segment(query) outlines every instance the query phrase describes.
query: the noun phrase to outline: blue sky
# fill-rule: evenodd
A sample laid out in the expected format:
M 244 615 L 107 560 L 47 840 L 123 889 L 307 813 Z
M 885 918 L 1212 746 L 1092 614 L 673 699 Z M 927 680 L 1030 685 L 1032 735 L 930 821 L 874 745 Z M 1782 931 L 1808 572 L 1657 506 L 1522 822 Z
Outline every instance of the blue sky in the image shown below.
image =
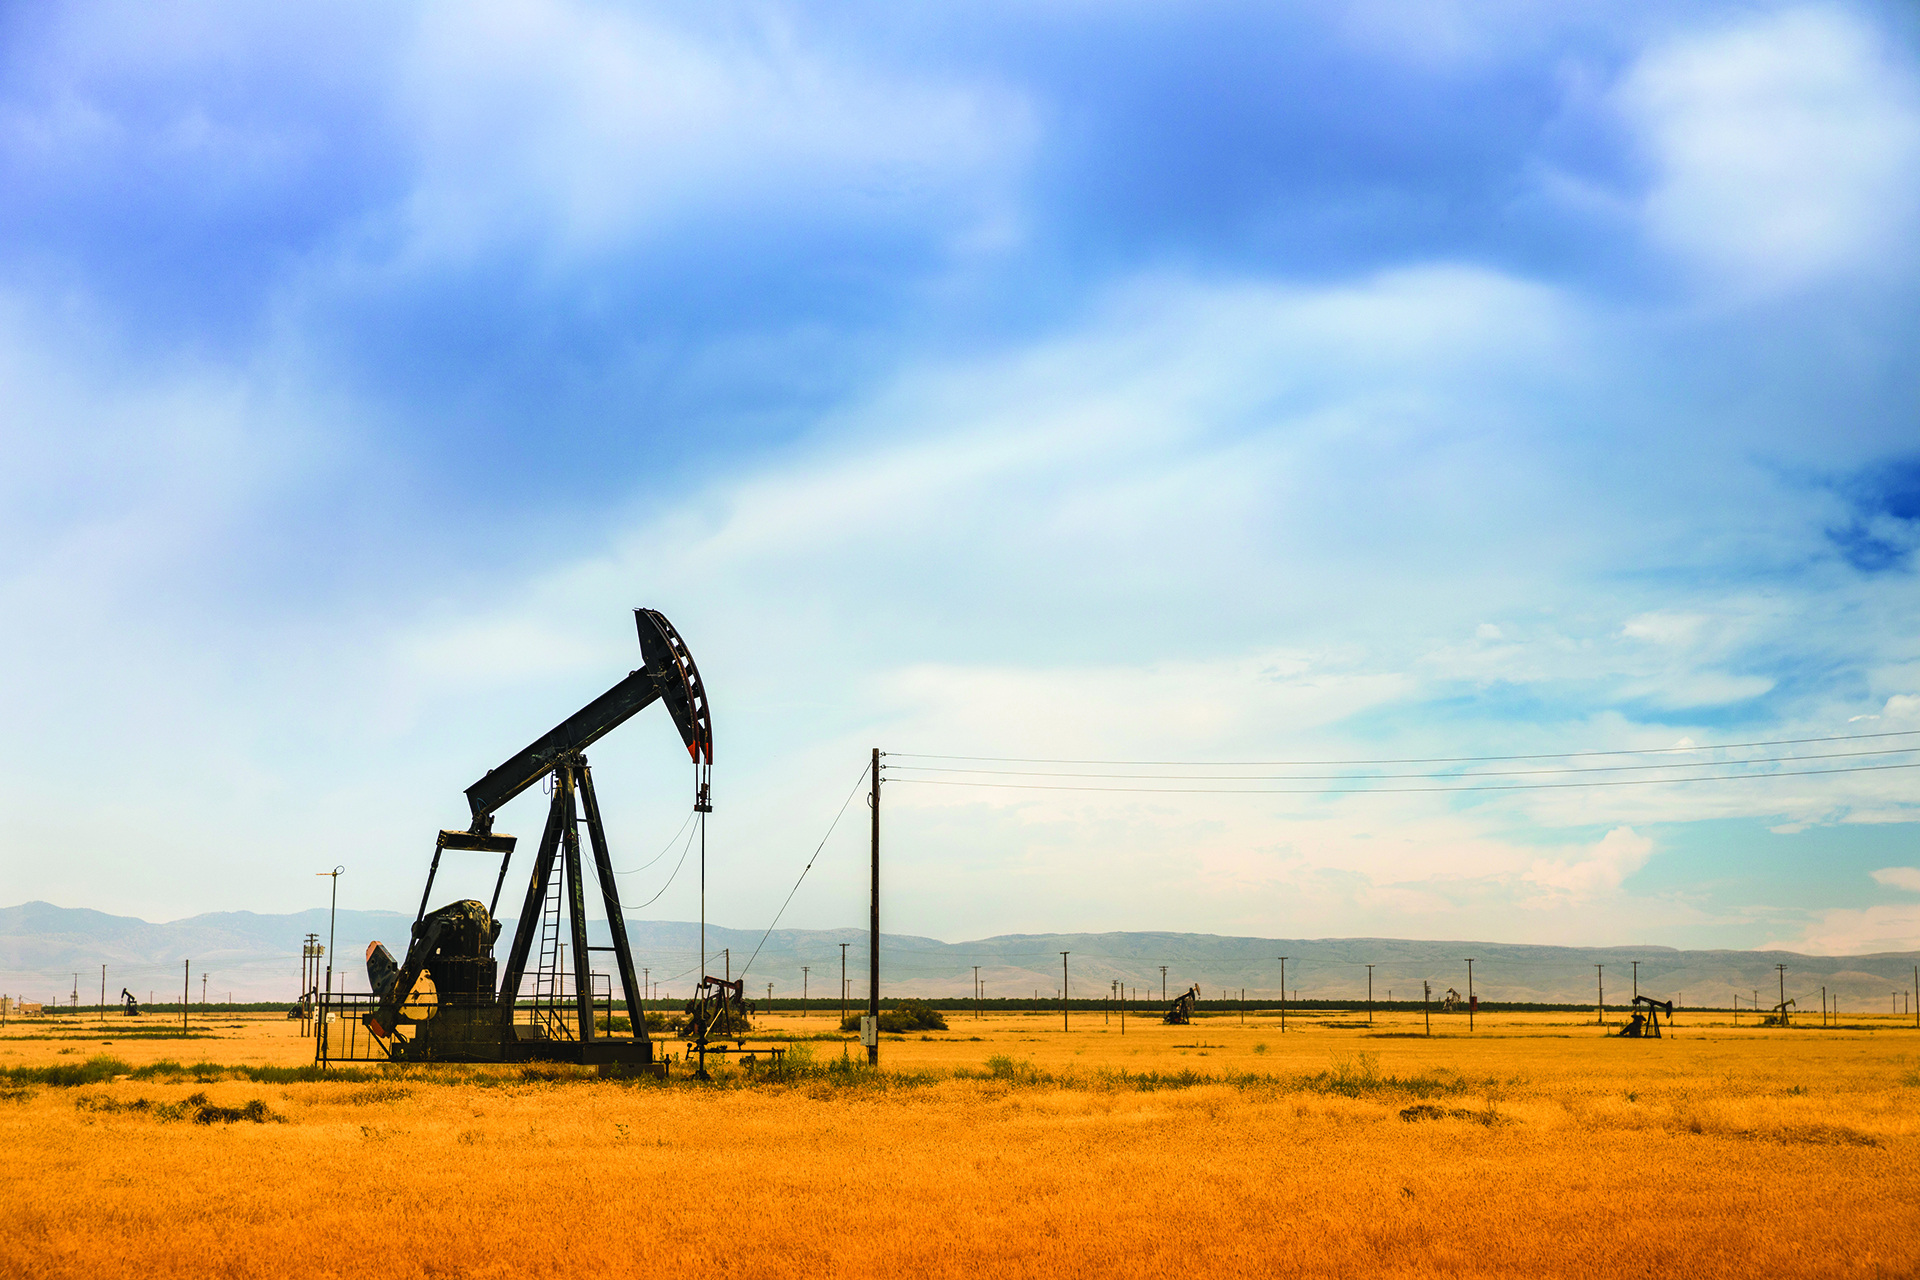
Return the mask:
M 1181 760 L 1364 759 L 1650 748 L 1920 728 L 1920 428 L 1913 363 L 1920 295 L 1920 28 L 1906 6 L 1250 5 L 663 7 L 528 3 L 290 13 L 251 6 L 0 8 L 0 750 L 0 844 L 7 894 L 160 919 L 211 909 L 294 910 L 316 901 L 314 871 L 344 862 L 343 902 L 410 909 L 434 830 L 461 821 L 467 783 L 635 665 L 629 608 L 662 608 L 690 641 L 714 694 L 718 759 L 709 914 L 739 928 L 768 920 L 860 771 L 865 751 Z M 1047 928 L 1862 949 L 1920 947 L 1920 771 L 1486 796 L 1156 796 L 888 786 L 888 928 L 952 939 Z M 687 801 L 672 728 L 653 713 L 593 753 L 622 862 L 644 863 L 680 825 Z M 839 831 L 785 922 L 842 926 L 864 912 L 859 822 Z M 647 914 L 690 919 L 699 901 L 683 873 Z M 663 862 L 624 884 L 629 902 L 661 891 Z M 537 832 L 537 796 L 500 824 Z

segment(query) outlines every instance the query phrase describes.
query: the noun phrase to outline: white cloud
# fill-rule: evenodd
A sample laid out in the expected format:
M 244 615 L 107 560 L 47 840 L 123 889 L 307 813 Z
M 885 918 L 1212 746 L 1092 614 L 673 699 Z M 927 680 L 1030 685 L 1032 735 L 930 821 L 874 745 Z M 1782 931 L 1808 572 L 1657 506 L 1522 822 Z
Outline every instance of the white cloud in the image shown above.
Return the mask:
M 1644 865 L 1653 853 L 1653 841 L 1627 827 L 1620 827 L 1610 832 L 1594 845 L 1572 857 L 1536 860 L 1523 876 L 1525 882 L 1549 897 L 1586 902 L 1618 892 L 1625 879 Z
M 1872 878 L 1882 885 L 1914 892 L 1920 892 L 1920 868 L 1912 867 L 1888 867 L 1872 871 Z
M 898 78 L 805 41 L 776 10 L 755 10 L 747 17 L 680 13 L 669 19 L 635 10 L 546 0 L 512 0 L 497 5 L 432 7 L 419 27 L 406 74 L 408 103 L 420 123 L 421 177 L 412 204 L 416 252 L 427 257 L 459 256 L 498 238 L 532 234 L 557 254 L 591 253 L 630 243 L 669 220 L 702 213 L 726 218 L 778 191 L 784 204 L 856 220 L 899 217 L 902 210 L 971 244 L 1001 237 L 1011 215 L 1004 184 L 1024 157 L 1031 131 L 1024 103 L 999 86 Z
M 1618 108 L 1641 135 L 1657 175 L 1642 212 L 1653 238 L 1738 290 L 1788 285 L 1837 272 L 1879 271 L 1910 260 L 1910 230 L 1920 206 L 1920 102 L 1910 70 L 1881 36 L 1843 8 L 1791 9 L 1657 47 L 1643 56 L 1618 89 Z
M 1692 645 L 1711 621 L 1707 615 L 1696 613 L 1679 613 L 1662 611 L 1640 614 L 1628 620 L 1621 628 L 1622 636 L 1665 645 Z
M 1760 697 L 1773 689 L 1777 681 L 1765 676 L 1740 676 L 1708 669 L 1679 672 L 1652 679 L 1629 681 L 1619 687 L 1621 697 L 1643 701 L 1662 710 L 1678 710 L 1713 707 Z
M 1766 945 L 1768 949 L 1782 947 L 1818 955 L 1846 955 L 1920 950 L 1920 904 L 1903 904 L 1895 906 L 1875 906 L 1862 909 L 1833 909 L 1820 912 L 1801 935 Z

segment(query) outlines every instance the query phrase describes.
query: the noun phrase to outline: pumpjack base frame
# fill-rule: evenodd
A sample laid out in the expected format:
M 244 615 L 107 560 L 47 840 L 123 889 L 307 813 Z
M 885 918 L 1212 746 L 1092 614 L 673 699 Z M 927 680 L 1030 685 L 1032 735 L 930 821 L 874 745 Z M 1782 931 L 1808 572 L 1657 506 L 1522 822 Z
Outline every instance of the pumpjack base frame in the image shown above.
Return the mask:
M 667 1059 L 655 1055 L 652 1044 L 619 1040 L 598 1039 L 588 1042 L 533 1040 L 501 1043 L 495 1053 L 485 1047 L 467 1047 L 455 1050 L 437 1050 L 424 1046 L 420 1052 L 410 1052 L 411 1046 L 404 1043 L 395 1047 L 390 1061 L 402 1063 L 516 1064 L 540 1062 L 602 1067 L 617 1067 L 635 1074 L 650 1072 L 664 1077 L 667 1073 Z

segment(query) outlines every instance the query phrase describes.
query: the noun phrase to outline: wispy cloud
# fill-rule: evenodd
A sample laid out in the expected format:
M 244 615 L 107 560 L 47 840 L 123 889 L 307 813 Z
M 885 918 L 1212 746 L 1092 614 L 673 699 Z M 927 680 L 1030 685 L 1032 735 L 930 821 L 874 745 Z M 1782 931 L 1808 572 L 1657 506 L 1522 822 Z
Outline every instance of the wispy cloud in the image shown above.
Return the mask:
M 1368 759 L 1662 747 L 1920 725 L 1911 577 L 1911 224 L 1920 156 L 1914 49 L 1869 7 L 1618 15 L 1472 8 L 890 14 L 884 22 L 783 5 L 696 13 L 554 2 L 303 19 L 241 8 L 183 23 L 135 7 L 12 18 L 0 112 L 0 566 L 0 661 L 31 676 L 0 689 L 0 840 L 73 858 L 12 857 L 17 892 L 156 916 L 220 906 L 301 906 L 349 833 L 360 905 L 417 894 L 420 835 L 459 817 L 458 789 L 632 665 L 627 606 L 662 606 L 689 637 L 714 689 L 723 768 L 715 841 L 731 919 L 766 915 L 803 829 L 829 816 L 867 748 L 1075 758 Z M 1794 932 L 1836 949 L 1902 938 L 1911 785 L 1889 773 L 1472 795 L 1182 797 L 893 787 L 891 918 L 927 934 L 1110 926 L 1611 940 L 1758 941 Z M 619 842 L 641 847 L 684 816 L 669 730 L 648 720 L 596 749 Z M 1847 827 L 1881 843 L 1849 860 L 1827 899 L 1786 901 L 1734 844 L 1689 862 L 1687 833 L 1719 822 L 1766 843 Z M 859 906 L 853 857 L 823 867 L 793 919 L 836 925 Z M 83 750 L 112 795 L 93 797 L 63 763 Z

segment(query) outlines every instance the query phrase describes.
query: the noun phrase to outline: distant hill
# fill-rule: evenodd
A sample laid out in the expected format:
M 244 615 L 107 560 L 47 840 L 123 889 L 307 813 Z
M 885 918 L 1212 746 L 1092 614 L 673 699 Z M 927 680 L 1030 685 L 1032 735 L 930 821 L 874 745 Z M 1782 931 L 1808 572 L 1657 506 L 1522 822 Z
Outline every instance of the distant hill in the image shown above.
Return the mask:
M 1373 938 L 1281 939 L 1153 932 L 1007 935 L 952 944 L 912 935 L 882 935 L 883 992 L 893 995 L 964 996 L 971 991 L 975 965 L 988 996 L 1058 995 L 1061 951 L 1068 951 L 1073 996 L 1097 999 L 1117 980 L 1156 1000 L 1164 983 L 1174 993 L 1198 982 L 1210 999 L 1225 992 L 1269 999 L 1279 994 L 1282 954 L 1289 991 L 1308 999 L 1364 999 L 1371 962 L 1377 998 L 1418 999 L 1422 980 L 1466 990 L 1466 956 L 1474 956 L 1474 990 L 1486 1000 L 1588 1002 L 1595 998 L 1595 965 L 1602 965 L 1610 1004 L 1630 995 L 1636 960 L 1640 990 L 1696 1006 L 1778 1000 L 1777 964 L 1787 965 L 1786 994 L 1817 1007 L 1822 985 L 1849 1010 L 1888 1010 L 1892 991 L 1911 991 L 1917 952 L 1840 957 L 1728 950 L 1686 951 L 1654 946 L 1587 948 Z M 311 932 L 327 943 L 328 913 L 323 907 L 293 914 L 211 913 L 163 924 L 35 902 L 0 910 L 0 993 L 64 1002 L 77 981 L 82 1004 L 98 1001 L 102 963 L 110 999 L 124 985 L 140 997 L 179 998 L 183 961 L 192 961 L 191 998 L 223 999 L 293 999 L 298 993 L 300 943 Z M 750 994 L 798 996 L 803 984 L 815 998 L 837 994 L 843 942 L 853 992 L 865 997 L 866 930 L 774 930 L 747 972 Z M 687 995 L 697 979 L 700 927 L 693 922 L 628 920 L 637 959 L 664 995 Z M 364 951 L 373 938 L 400 952 L 411 920 L 400 913 L 341 910 L 335 923 L 340 989 L 365 990 Z M 761 933 L 708 925 L 709 972 L 740 974 L 761 941 Z M 609 942 L 604 919 L 589 926 L 593 945 Z M 610 956 L 595 955 L 595 969 L 609 969 Z

